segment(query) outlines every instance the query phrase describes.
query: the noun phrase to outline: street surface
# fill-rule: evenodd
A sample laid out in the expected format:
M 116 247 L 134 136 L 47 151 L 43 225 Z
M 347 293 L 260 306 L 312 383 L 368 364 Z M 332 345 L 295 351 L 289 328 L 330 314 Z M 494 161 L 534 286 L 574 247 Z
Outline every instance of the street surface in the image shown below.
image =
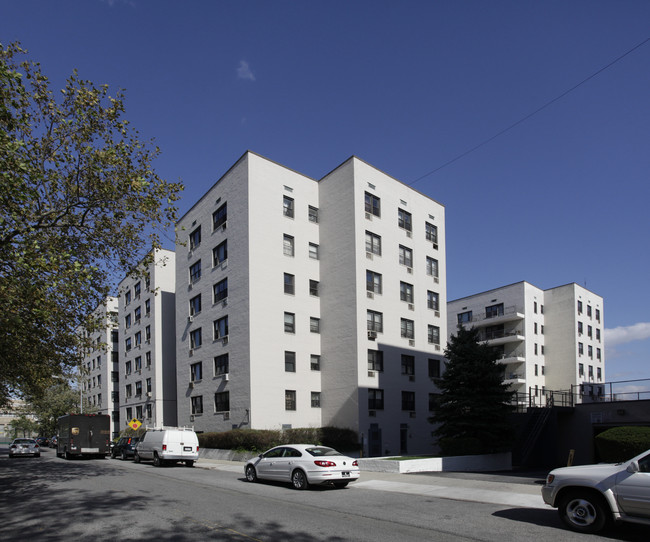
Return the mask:
M 545 506 L 542 502 L 537 481 L 499 476 L 459 474 L 400 475 L 362 472 L 361 480 L 342 490 L 319 487 L 299 492 L 286 485 L 271 483 L 252 484 L 245 481 L 242 463 L 200 461 L 194 469 L 182 466 L 161 468 L 117 460 L 65 460 L 57 458 L 52 449 L 44 449 L 40 459 L 30 458 L 9 459 L 5 448 L 0 450 L 0 541 L 21 540 L 117 540 L 200 541 L 204 540 L 326 542 L 343 541 L 402 542 L 443 541 L 536 541 L 611 541 L 648 542 L 650 530 L 636 526 L 620 525 L 598 536 L 573 533 L 562 526 L 556 511 Z

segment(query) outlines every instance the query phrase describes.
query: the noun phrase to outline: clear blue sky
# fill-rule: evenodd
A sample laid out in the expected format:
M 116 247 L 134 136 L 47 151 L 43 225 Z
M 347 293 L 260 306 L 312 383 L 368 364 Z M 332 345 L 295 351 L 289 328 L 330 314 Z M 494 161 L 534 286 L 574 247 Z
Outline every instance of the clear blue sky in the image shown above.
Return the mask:
M 650 3 L 646 0 L 584 0 L 306 1 L 0 0 L 0 42 L 20 40 L 59 88 L 75 67 L 83 78 L 127 90 L 127 116 L 144 137 L 154 137 L 163 154 L 157 164 L 159 175 L 185 184 L 181 215 L 248 149 L 317 179 L 354 154 L 407 184 L 440 167 L 538 109 L 650 37 Z M 605 298 L 606 380 L 650 378 L 650 180 L 650 41 L 542 111 L 482 147 L 412 185 L 447 207 L 448 293 L 449 300 L 523 280 L 545 289 L 576 281 Z

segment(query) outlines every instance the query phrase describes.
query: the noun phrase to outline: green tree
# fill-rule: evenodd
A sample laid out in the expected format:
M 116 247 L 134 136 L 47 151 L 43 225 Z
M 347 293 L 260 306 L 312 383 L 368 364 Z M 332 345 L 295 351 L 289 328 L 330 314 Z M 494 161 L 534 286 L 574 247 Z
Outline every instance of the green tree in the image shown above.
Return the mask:
M 176 203 L 183 185 L 166 182 L 155 173 L 152 163 L 160 151 L 151 141 L 144 141 L 124 117 L 124 93 L 120 90 L 111 98 L 106 85 L 97 87 L 73 73 L 56 96 L 39 64 L 26 59 L 26 53 L 17 42 L 6 46 L 0 45 L 0 330 L 0 406 L 12 395 L 41 396 L 55 377 L 78 365 L 82 339 L 75 331 L 81 324 L 91 331 L 96 323 L 84 320 L 114 289 L 117 282 L 154 248 L 161 247 L 160 237 L 176 220 Z
M 439 438 L 439 445 L 445 455 L 461 455 L 477 453 L 489 453 L 509 450 L 513 437 L 513 429 L 507 417 L 512 410 L 511 403 L 513 392 L 508 391 L 507 385 L 503 384 L 503 368 L 497 363 L 495 351 L 485 343 L 480 343 L 478 330 L 474 328 L 469 329 L 459 326 L 457 334 L 452 336 L 445 351 L 447 362 L 443 376 L 435 382 L 441 391 L 433 408 L 433 416 L 429 421 L 440 425 L 434 432 Z
M 37 419 L 38 429 L 39 434 L 43 436 L 49 437 L 56 434 L 56 424 L 58 417 L 66 414 L 79 412 L 80 394 L 78 390 L 71 387 L 69 380 L 62 378 L 57 378 L 47 389 L 45 394 L 28 398 L 29 410 Z
M 14 419 L 9 423 L 12 432 L 13 438 L 22 437 L 29 437 L 38 430 L 38 424 L 35 420 L 31 419 L 24 414 L 22 414 Z

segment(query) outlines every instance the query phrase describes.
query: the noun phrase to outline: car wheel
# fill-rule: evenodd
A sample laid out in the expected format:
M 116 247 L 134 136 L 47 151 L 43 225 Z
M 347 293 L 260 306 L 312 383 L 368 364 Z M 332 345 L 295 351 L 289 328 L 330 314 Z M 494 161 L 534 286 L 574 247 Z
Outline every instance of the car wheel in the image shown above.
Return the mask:
M 349 482 L 345 481 L 346 482 L 334 482 L 334 487 L 338 489 L 341 489 L 346 488 Z
M 136 463 L 140 463 L 141 461 L 141 459 L 139 455 L 136 450 L 134 457 L 134 462 Z
M 559 504 L 558 511 L 564 523 L 573 530 L 584 533 L 594 533 L 603 529 L 608 521 L 609 509 L 601 496 L 592 492 L 571 492 L 562 498 Z
M 111 451 L 111 457 L 112 459 L 116 459 L 116 453 L 113 449 L 113 451 Z
M 161 467 L 163 466 L 163 462 L 161 458 L 159 457 L 157 453 L 154 453 L 153 460 L 153 465 L 156 467 Z
M 257 482 L 258 480 L 255 467 L 252 465 L 248 465 L 245 470 L 245 473 L 247 481 L 252 482 Z
M 126 461 L 127 459 L 127 455 L 126 451 L 123 450 L 121 454 L 121 457 L 122 461 Z
M 291 480 L 294 488 L 298 490 L 303 490 L 308 488 L 309 485 L 305 472 L 297 468 L 292 474 Z
M 63 455 L 66 460 L 70 460 L 72 459 L 72 455 L 69 453 L 67 449 L 64 449 L 64 451 Z

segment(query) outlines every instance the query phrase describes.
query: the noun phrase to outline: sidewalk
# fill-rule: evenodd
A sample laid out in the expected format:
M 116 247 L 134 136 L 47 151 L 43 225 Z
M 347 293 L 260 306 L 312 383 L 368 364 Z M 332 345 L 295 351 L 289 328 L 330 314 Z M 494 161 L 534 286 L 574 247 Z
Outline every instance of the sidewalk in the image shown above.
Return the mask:
M 408 474 L 386 473 L 362 471 L 360 480 L 349 485 L 350 488 L 411 494 L 457 500 L 527 508 L 550 509 L 544 503 L 541 496 L 541 490 L 544 474 L 534 472 L 529 476 L 516 473 L 430 473 Z M 245 462 L 201 458 L 194 466 L 200 468 L 238 473 L 243 477 Z

